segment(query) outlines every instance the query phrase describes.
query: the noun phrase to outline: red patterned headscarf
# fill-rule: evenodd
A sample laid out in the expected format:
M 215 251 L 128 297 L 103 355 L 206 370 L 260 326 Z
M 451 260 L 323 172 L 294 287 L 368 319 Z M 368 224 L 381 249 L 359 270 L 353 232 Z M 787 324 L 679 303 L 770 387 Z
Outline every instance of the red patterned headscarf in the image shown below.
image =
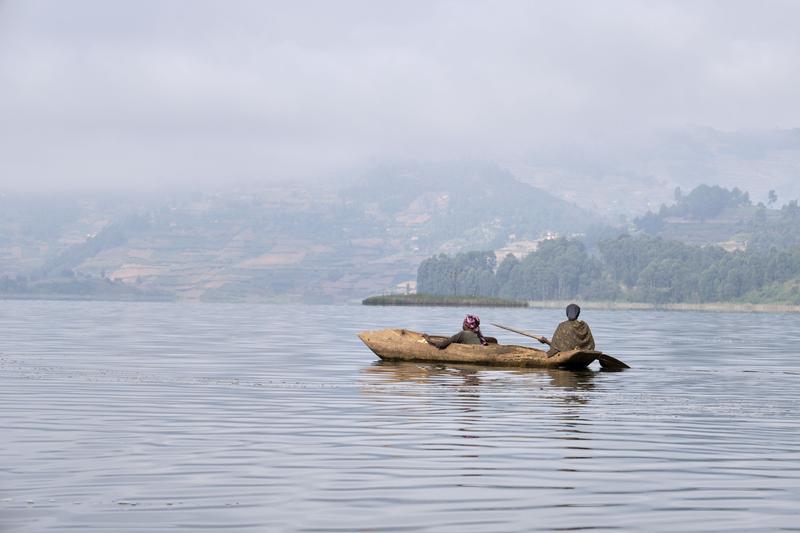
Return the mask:
M 488 345 L 488 341 L 484 338 L 480 330 L 480 320 L 477 315 L 473 315 L 467 314 L 463 322 L 463 330 L 470 330 L 477 334 L 482 345 Z

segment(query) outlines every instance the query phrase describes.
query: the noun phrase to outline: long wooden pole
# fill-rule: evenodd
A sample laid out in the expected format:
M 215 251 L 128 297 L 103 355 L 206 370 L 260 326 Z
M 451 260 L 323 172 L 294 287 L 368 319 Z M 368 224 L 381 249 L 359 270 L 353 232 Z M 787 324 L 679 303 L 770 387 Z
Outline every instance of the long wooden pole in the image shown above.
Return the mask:
M 514 328 L 494 323 L 492 325 L 506 330 L 539 340 L 542 336 L 536 334 L 529 331 Z M 550 342 L 545 343 L 550 345 Z

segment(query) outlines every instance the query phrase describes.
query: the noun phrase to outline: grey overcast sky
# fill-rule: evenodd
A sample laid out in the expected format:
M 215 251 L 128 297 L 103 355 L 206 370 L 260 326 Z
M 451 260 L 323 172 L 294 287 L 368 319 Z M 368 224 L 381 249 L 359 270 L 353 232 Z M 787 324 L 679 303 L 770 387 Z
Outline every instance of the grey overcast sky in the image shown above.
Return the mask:
M 107 187 L 310 178 L 382 158 L 445 158 L 476 157 L 505 161 L 542 146 L 558 148 L 595 142 L 624 143 L 659 130 L 699 125 L 728 130 L 800 127 L 800 2 L 786 1 L 447 1 L 360 1 L 0 0 L 0 187 L 56 189 L 91 186 Z

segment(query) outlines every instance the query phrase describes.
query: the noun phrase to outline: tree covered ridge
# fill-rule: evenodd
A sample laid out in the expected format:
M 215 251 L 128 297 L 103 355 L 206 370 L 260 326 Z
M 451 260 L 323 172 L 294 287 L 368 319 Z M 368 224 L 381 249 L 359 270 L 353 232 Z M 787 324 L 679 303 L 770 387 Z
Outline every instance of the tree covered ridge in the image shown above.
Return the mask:
M 649 211 L 644 215 L 633 220 L 637 228 L 650 234 L 656 234 L 663 229 L 665 222 L 669 219 L 683 219 L 699 221 L 704 221 L 718 217 L 725 209 L 751 206 L 752 204 L 748 193 L 735 188 L 730 190 L 716 185 L 711 186 L 702 184 L 695 188 L 687 195 L 683 194 L 680 188 L 676 188 L 674 193 L 675 203 L 669 207 L 663 203 L 657 213 Z M 771 191 L 770 202 L 775 191 Z
M 520 260 L 509 253 L 498 265 L 492 251 L 462 253 L 453 256 L 439 255 L 423 261 L 418 270 L 417 288 L 419 293 L 496 297 L 513 299 L 548 300 L 576 299 L 602 301 L 624 301 L 654 303 L 698 303 L 736 301 L 800 303 L 800 248 L 739 251 L 731 253 L 715 246 L 699 247 L 648 236 L 632 237 L 626 235 L 598 242 L 597 255 L 590 255 L 582 241 L 563 238 L 542 242 L 539 248 Z

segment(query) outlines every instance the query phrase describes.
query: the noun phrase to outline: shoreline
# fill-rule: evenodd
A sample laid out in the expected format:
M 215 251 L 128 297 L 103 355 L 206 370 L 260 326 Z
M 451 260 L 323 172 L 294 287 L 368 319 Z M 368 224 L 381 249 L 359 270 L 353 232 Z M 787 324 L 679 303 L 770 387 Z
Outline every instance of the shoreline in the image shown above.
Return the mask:
M 573 302 L 579 304 L 583 309 L 622 310 L 671 311 L 753 313 L 800 313 L 800 305 L 786 304 L 761 304 L 734 302 L 678 303 L 659 304 L 640 302 L 600 301 L 582 301 L 578 300 Z M 490 303 L 490 298 L 483 301 L 469 301 L 472 297 L 443 297 L 439 300 L 431 297 L 417 299 L 408 297 L 392 298 L 387 296 L 369 298 L 362 301 L 362 305 L 438 307 L 525 307 L 539 309 L 562 309 L 574 301 L 549 300 L 537 301 L 533 300 L 523 301 L 505 301 L 498 299 Z
M 634 302 L 577 302 L 582 309 L 623 310 L 690 311 L 721 312 L 752 313 L 800 313 L 800 305 L 782 304 L 758 304 L 717 302 L 709 303 L 679 303 L 657 304 Z M 528 308 L 555 309 L 565 308 L 572 301 L 528 301 Z
M 498 298 L 486 297 L 463 296 L 420 295 L 414 294 L 410 295 L 379 295 L 367 297 L 361 301 L 362 305 L 373 306 L 418 306 L 473 307 L 528 307 L 528 302 L 521 300 L 510 300 Z
M 657 304 L 636 302 L 590 301 L 576 300 L 575 302 L 583 309 L 614 310 L 675 311 L 750 313 L 768 313 L 789 314 L 800 313 L 800 305 L 784 304 L 760 304 L 715 302 L 711 303 L 681 303 Z M 209 300 L 168 297 L 164 298 L 137 298 L 42 294 L 38 295 L 13 295 L 5 294 L 0 296 L 0 301 L 39 301 L 120 302 L 179 303 L 184 302 L 237 304 L 235 303 L 282 304 L 304 305 L 309 302 L 296 301 L 260 300 Z M 419 302 L 365 303 L 361 300 L 353 300 L 346 302 L 333 302 L 308 305 L 358 305 L 391 306 L 444 307 L 525 307 L 537 309 L 562 309 L 574 301 L 524 301 L 511 304 L 503 303 L 471 302 L 465 301 Z

